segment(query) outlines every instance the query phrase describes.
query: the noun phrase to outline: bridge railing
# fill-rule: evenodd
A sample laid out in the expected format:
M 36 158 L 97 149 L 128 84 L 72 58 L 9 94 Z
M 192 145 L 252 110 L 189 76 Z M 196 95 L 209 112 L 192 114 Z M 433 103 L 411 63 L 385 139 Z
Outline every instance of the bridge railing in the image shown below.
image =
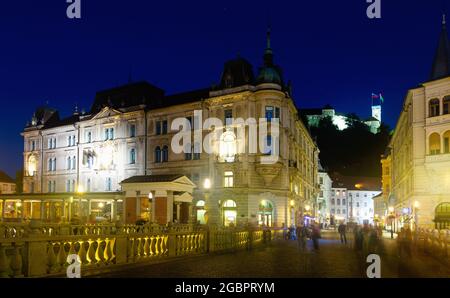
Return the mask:
M 7 226 L 0 238 L 0 277 L 39 277 L 64 275 L 69 265 L 67 258 L 70 255 L 77 255 L 81 262 L 82 274 L 92 272 L 100 273 L 121 265 L 148 262 L 154 260 L 215 252 L 224 252 L 229 250 L 250 249 L 254 246 L 266 244 L 282 235 L 282 230 L 266 230 L 248 228 L 244 229 L 232 228 L 227 229 L 210 227 L 206 228 L 190 227 L 185 226 L 181 227 L 154 226 L 114 225 L 70 226 L 64 230 L 60 227 L 48 225 L 20 225 Z M 14 229 L 14 235 L 9 234 Z

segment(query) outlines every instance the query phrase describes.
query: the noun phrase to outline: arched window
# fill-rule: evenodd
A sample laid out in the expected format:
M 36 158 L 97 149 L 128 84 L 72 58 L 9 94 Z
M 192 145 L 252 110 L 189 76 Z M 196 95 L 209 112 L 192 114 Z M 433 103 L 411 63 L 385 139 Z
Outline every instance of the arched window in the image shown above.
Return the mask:
M 224 202 L 222 210 L 223 216 L 223 220 L 224 226 L 235 226 L 237 221 L 237 206 L 235 201 L 231 200 L 228 200 Z
M 429 117 L 433 117 L 441 115 L 440 114 L 440 109 L 439 107 L 440 103 L 439 99 L 433 99 L 429 101 Z
M 450 114 L 450 96 L 446 96 L 445 98 L 444 96 L 443 103 L 443 114 Z
M 229 130 L 228 130 L 222 134 L 220 141 L 219 154 L 220 158 L 227 162 L 234 162 L 236 153 L 237 153 L 236 146 L 237 146 L 236 141 L 236 137 L 233 131 Z
M 335 203 L 335 199 L 333 199 L 335 198 L 331 199 L 331 204 L 334 205 Z
M 444 152 L 442 152 L 446 154 L 450 153 L 450 131 L 448 131 L 444 133 L 443 137 L 444 147 Z
M 168 160 L 168 146 L 165 145 L 163 148 L 162 153 L 162 162 L 167 162 Z
M 437 229 L 446 229 L 450 227 L 450 202 L 445 202 L 438 205 L 435 210 L 435 217 L 434 221 Z
M 199 143 L 197 141 L 194 145 L 193 152 L 194 150 L 193 155 L 193 159 L 195 160 L 199 160 L 200 158 L 201 147 Z
M 440 136 L 438 133 L 434 133 L 430 135 L 429 140 L 429 154 L 432 155 L 436 155 L 441 153 L 440 146 L 441 146 L 440 141 Z
M 70 170 L 71 168 L 71 157 L 67 157 L 67 170 Z
M 161 161 L 161 150 L 159 146 L 158 145 L 155 149 L 155 163 L 160 163 Z

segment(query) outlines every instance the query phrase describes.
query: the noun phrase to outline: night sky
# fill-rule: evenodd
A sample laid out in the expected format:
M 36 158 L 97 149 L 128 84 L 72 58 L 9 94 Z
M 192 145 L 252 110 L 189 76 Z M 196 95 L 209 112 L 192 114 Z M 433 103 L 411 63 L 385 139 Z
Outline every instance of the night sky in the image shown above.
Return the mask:
M 275 62 L 283 68 L 285 81 L 292 80 L 295 101 L 299 107 L 321 107 L 330 102 L 341 113 L 355 112 L 364 118 L 370 115 L 371 92 L 384 92 L 383 120 L 393 128 L 407 90 L 428 79 L 441 27 L 441 15 L 445 6 L 450 7 L 449 0 L 382 0 L 382 18 L 374 21 L 366 17 L 366 0 L 276 1 L 216 1 L 82 0 L 82 20 L 73 20 L 66 18 L 66 0 L 22 0 L 18 1 L 2 1 L 0 8 L 0 100 L 2 104 L 0 123 L 0 167 L 12 176 L 22 165 L 23 140 L 20 134 L 36 107 L 46 103 L 58 109 L 63 117 L 72 114 L 75 103 L 89 111 L 95 92 L 129 82 L 130 72 L 133 81 L 146 80 L 165 90 L 167 94 L 206 87 L 219 81 L 224 62 L 239 55 L 249 60 L 256 67 L 261 65 L 267 25 L 271 23 Z

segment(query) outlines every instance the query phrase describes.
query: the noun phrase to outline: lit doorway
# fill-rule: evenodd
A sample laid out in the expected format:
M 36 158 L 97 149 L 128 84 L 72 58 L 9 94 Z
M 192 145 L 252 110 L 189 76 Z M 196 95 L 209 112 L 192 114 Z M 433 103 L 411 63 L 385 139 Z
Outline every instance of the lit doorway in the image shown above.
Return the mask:
M 272 203 L 266 200 L 262 200 L 259 205 L 258 218 L 258 223 L 259 225 L 271 227 L 273 223 L 273 207 Z
M 223 207 L 223 220 L 224 226 L 228 227 L 229 226 L 236 226 L 237 220 L 237 206 L 235 201 L 232 200 L 228 200 L 224 202 Z

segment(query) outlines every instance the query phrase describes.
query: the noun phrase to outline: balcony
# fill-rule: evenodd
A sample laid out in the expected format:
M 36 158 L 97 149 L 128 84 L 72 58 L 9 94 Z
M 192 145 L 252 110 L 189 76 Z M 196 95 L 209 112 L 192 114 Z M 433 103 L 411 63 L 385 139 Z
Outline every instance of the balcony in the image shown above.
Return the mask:
M 426 118 L 426 125 L 433 125 L 446 124 L 450 123 L 450 114 L 445 114 L 443 115 L 431 117 Z
M 429 164 L 439 163 L 448 162 L 450 163 L 450 154 L 448 153 L 444 154 L 428 155 L 425 158 L 425 162 Z

